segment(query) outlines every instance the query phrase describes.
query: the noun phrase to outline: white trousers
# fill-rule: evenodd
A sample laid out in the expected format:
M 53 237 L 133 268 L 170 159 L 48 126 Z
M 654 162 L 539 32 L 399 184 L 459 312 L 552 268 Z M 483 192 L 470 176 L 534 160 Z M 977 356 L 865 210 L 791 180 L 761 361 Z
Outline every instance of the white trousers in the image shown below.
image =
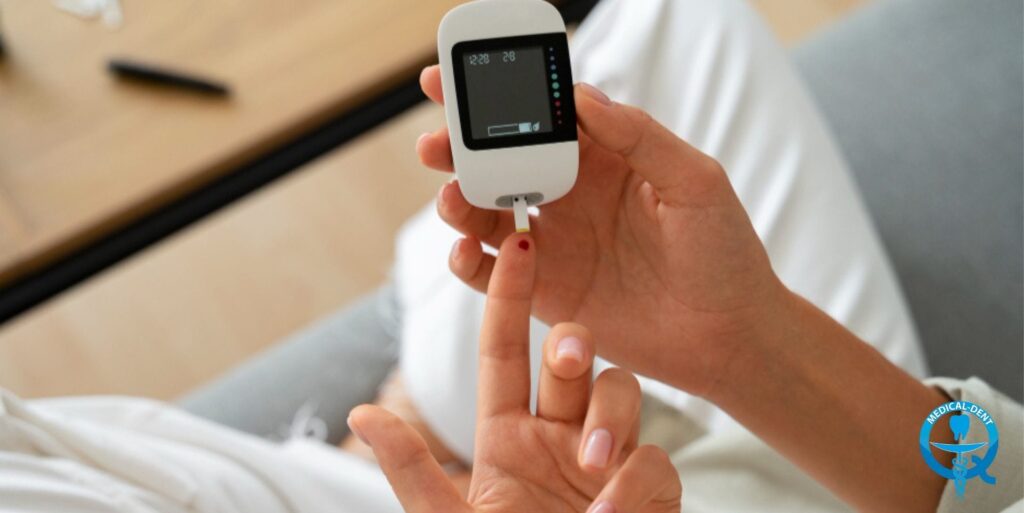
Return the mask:
M 906 303 L 842 155 L 783 48 L 748 5 L 738 0 L 603 0 L 580 27 L 573 40 L 574 80 L 593 84 L 618 101 L 642 107 L 684 139 L 721 162 L 768 251 L 774 268 L 786 285 L 818 306 L 900 366 L 919 377 L 925 375 L 925 364 Z M 468 288 L 447 272 L 447 256 L 458 235 L 438 219 L 432 204 L 408 224 L 399 237 L 396 280 L 403 317 L 401 366 L 412 397 L 441 440 L 467 461 L 472 456 L 476 386 L 476 349 L 484 296 Z M 735 425 L 729 417 L 708 403 L 658 383 L 643 379 L 644 390 L 677 407 L 708 429 L 716 430 Z M 530 336 L 535 384 L 540 348 L 548 327 L 534 320 Z

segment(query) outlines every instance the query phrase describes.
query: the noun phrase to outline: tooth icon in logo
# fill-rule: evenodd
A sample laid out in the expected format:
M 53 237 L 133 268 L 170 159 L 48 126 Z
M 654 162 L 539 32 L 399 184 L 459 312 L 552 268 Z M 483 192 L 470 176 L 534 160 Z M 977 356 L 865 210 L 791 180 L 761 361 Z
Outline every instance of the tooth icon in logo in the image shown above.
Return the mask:
M 959 441 L 965 440 L 970 426 L 970 417 L 966 414 L 959 415 L 954 415 L 950 416 L 949 421 L 950 428 L 954 436 L 954 440 Z

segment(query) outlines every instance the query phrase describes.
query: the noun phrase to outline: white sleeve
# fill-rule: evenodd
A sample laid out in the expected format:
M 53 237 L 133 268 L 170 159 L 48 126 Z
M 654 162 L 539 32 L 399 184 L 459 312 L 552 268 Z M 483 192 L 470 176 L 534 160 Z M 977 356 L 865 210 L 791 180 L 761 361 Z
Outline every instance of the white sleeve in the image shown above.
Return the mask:
M 979 479 L 972 479 L 968 482 L 964 498 L 957 498 L 953 480 L 946 484 L 937 513 L 953 513 L 965 511 L 1023 511 L 1021 502 L 1024 496 L 1024 407 L 991 387 L 981 379 L 974 377 L 966 380 L 947 378 L 932 378 L 925 380 L 926 384 L 942 389 L 953 401 L 967 401 L 985 409 L 991 416 L 998 430 L 998 451 L 986 473 L 995 478 L 995 484 L 988 484 Z M 989 442 L 985 429 L 968 429 L 966 443 Z
M 912 374 L 921 378 L 927 369 L 907 307 L 889 263 L 837 145 L 782 48 L 750 7 L 738 0 L 607 0 L 600 2 L 573 37 L 574 79 L 594 84 L 616 100 L 642 107 L 674 132 L 721 162 L 768 251 L 775 271 L 791 289 L 807 298 Z M 447 254 L 457 235 L 437 220 L 431 206 L 399 235 L 396 280 L 404 315 L 402 367 L 411 393 L 431 427 L 460 455 L 468 458 L 472 445 L 477 330 L 483 298 L 457 281 L 447 270 Z M 732 424 L 730 419 L 716 408 L 685 393 L 645 380 L 645 390 L 680 408 L 712 429 Z M 538 322 L 533 338 L 535 352 L 542 334 Z

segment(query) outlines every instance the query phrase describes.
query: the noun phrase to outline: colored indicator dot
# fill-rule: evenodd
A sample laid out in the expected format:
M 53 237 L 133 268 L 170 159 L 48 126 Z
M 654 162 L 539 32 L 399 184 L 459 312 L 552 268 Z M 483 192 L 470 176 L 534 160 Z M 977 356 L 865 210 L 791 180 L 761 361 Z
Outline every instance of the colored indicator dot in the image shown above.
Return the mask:
M 558 75 L 556 73 L 552 73 L 551 75 L 551 79 L 553 80 L 557 80 L 558 79 Z
M 552 61 L 556 60 L 555 59 L 555 57 L 554 56 L 550 56 L 549 60 Z
M 561 104 L 560 101 L 555 101 L 554 103 L 556 107 L 560 107 Z
M 559 98 L 560 96 L 560 92 L 557 91 L 553 93 L 554 98 Z
M 559 116 L 561 116 L 561 112 L 559 109 L 557 112 L 556 110 L 556 115 Z
M 552 84 L 552 88 L 557 90 L 558 89 L 560 88 L 560 84 L 557 82 L 553 82 Z
M 556 67 L 553 63 L 550 67 L 550 68 L 553 72 L 556 68 Z
M 562 124 L 562 120 L 560 118 L 558 121 L 559 126 L 560 125 Z

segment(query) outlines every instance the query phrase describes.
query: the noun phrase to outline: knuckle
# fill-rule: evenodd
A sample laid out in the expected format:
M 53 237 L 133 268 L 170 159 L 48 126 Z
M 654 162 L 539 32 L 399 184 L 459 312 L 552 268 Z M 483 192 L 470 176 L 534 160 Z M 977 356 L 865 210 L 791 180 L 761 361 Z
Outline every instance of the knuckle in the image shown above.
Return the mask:
M 573 336 L 581 340 L 588 349 L 592 349 L 592 338 L 589 329 L 577 323 L 571 322 L 561 322 L 553 326 L 547 339 L 547 343 L 555 344 L 560 340 L 569 336 Z
M 619 153 L 627 158 L 631 155 L 642 145 L 644 140 L 648 135 L 652 128 L 654 121 L 653 117 L 648 113 L 640 108 L 630 107 L 631 111 L 630 117 L 633 119 L 632 138 Z
M 415 469 L 430 462 L 433 458 L 426 443 L 422 438 L 417 436 L 410 443 L 407 448 L 396 455 L 393 465 L 393 469 L 397 472 L 402 473 L 409 470 Z
M 638 108 L 634 110 L 637 112 L 637 128 L 641 131 L 645 131 L 649 129 L 654 120 L 654 119 L 647 111 Z
M 524 361 L 529 362 L 529 357 L 518 344 L 500 343 L 492 343 L 488 344 L 481 344 L 479 351 L 481 358 L 485 358 L 491 360 L 500 365 L 518 365 L 523 363 Z
M 725 176 L 725 171 L 724 166 L 716 159 L 710 156 L 705 156 L 704 162 L 705 164 L 705 172 L 711 174 Z
M 496 212 L 486 211 L 481 214 L 483 214 L 483 218 L 480 222 L 481 226 L 480 233 L 482 237 L 491 238 L 498 234 L 501 227 L 500 222 L 500 218 Z
M 672 467 L 671 459 L 665 451 L 656 445 L 647 444 L 636 448 L 635 454 L 639 461 L 648 466 L 665 468 Z
M 641 389 L 638 381 L 632 373 L 617 367 L 613 367 L 602 372 L 598 377 L 595 386 L 599 383 L 604 386 L 610 387 L 616 391 L 631 398 L 639 398 L 641 395 Z

